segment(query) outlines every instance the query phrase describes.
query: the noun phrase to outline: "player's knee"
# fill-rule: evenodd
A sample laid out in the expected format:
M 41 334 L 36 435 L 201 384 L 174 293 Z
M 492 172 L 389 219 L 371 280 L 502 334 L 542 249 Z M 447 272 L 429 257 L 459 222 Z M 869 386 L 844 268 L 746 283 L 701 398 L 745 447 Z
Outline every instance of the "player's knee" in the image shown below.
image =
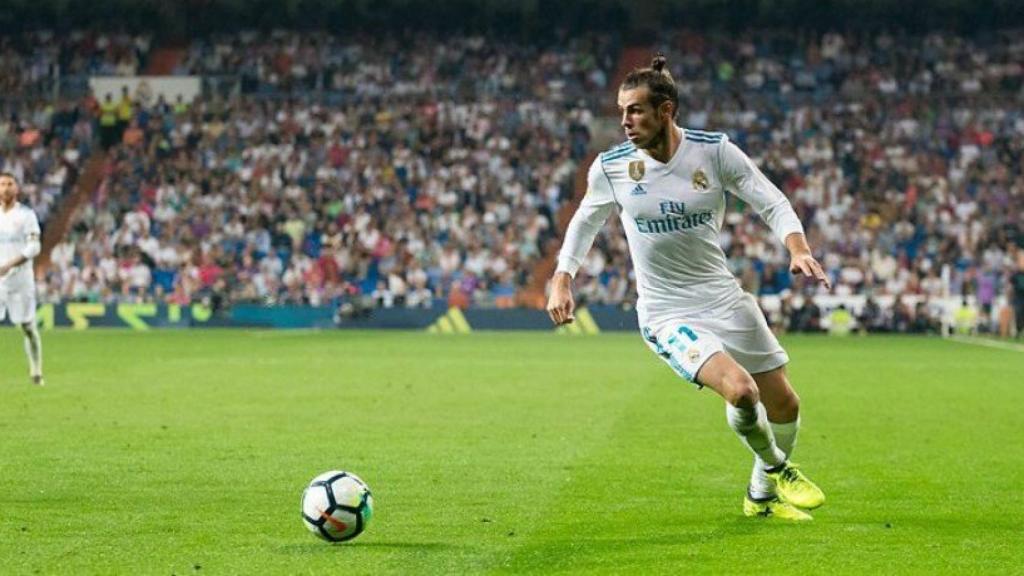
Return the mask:
M 33 329 L 33 327 L 31 323 L 24 323 L 20 325 L 20 326 L 25 335 L 29 336 L 32 335 Z
M 737 371 L 726 375 L 726 400 L 733 405 L 742 408 L 753 408 L 759 401 L 759 391 L 755 381 L 751 376 L 744 371 Z

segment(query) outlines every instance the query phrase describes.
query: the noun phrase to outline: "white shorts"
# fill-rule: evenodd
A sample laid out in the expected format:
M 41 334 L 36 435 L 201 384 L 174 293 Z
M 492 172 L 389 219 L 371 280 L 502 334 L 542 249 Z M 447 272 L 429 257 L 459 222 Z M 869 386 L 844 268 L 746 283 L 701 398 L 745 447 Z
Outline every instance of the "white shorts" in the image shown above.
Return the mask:
M 681 317 L 658 323 L 659 328 L 653 329 L 644 326 L 641 330 L 646 343 L 657 354 L 679 375 L 701 388 L 695 377 L 703 364 L 715 353 L 725 351 L 751 374 L 766 372 L 787 364 L 790 359 L 770 329 L 753 296 L 746 294 L 728 309 L 694 318 Z
M 12 324 L 21 324 L 34 322 L 36 318 L 36 301 L 35 296 L 34 291 L 0 291 L 0 323 L 9 315 Z

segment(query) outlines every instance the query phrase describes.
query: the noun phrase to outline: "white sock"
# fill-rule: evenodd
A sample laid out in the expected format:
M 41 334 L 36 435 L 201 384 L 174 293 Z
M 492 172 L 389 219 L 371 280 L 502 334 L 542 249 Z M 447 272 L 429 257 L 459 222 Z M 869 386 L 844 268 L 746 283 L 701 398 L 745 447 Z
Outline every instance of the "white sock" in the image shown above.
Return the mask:
M 795 421 L 786 423 L 779 423 L 769 422 L 778 448 L 783 452 L 788 460 L 792 454 L 795 444 L 800 425 L 799 415 Z M 749 488 L 750 496 L 756 499 L 771 497 L 775 492 L 774 486 L 768 479 L 764 470 L 766 466 L 763 460 L 755 455 Z
M 732 428 L 753 453 L 770 466 L 778 466 L 786 461 L 786 455 L 776 446 L 763 404 L 759 403 L 753 408 L 740 408 L 726 403 L 727 420 Z
M 785 454 L 788 459 L 792 453 L 795 446 L 800 424 L 799 414 L 797 419 L 792 422 L 784 423 L 778 423 L 770 422 L 770 426 L 772 430 L 777 445 Z
M 30 327 L 28 332 L 24 334 L 24 346 L 30 365 L 30 375 L 34 377 L 42 375 L 42 348 L 41 339 L 38 330 L 34 323 Z

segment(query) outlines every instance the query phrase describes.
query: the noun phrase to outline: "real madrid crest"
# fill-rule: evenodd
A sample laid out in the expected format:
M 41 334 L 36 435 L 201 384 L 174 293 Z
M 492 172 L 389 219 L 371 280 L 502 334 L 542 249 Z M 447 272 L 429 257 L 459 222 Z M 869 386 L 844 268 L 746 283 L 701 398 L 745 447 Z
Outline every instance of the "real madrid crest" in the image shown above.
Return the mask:
M 699 349 L 695 347 L 690 347 L 686 352 L 688 360 L 692 363 L 697 361 L 700 357 L 701 353 Z
M 630 162 L 628 166 L 628 172 L 631 178 L 635 181 L 640 181 L 643 177 L 645 173 L 645 163 L 641 160 L 636 160 Z
M 706 173 L 701 169 L 699 168 L 694 171 L 692 178 L 692 186 L 696 189 L 702 191 L 707 191 L 709 187 L 709 183 Z

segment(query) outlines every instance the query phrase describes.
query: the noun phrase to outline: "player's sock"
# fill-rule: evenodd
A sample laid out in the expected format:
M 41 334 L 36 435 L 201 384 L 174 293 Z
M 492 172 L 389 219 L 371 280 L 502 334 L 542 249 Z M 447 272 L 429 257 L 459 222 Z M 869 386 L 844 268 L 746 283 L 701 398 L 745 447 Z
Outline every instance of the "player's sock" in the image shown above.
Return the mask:
M 38 329 L 33 323 L 24 336 L 24 345 L 27 357 L 28 357 L 30 366 L 30 375 L 36 377 L 42 375 L 42 349 L 41 338 L 39 334 Z
M 799 415 L 795 421 L 786 423 L 769 422 L 777 446 L 785 455 L 787 459 L 791 457 L 795 445 L 800 423 Z M 774 494 L 775 490 L 774 484 L 768 479 L 764 470 L 766 465 L 760 457 L 755 456 L 748 492 L 756 499 L 766 498 Z
M 760 458 L 771 467 L 780 466 L 786 462 L 786 455 L 776 446 L 763 404 L 759 402 L 752 408 L 742 408 L 726 403 L 727 420 L 732 428 L 753 453 Z
M 788 458 L 792 453 L 795 446 L 800 424 L 799 415 L 796 420 L 786 423 L 780 423 L 770 422 L 770 426 L 773 432 L 776 444 L 785 454 Z

